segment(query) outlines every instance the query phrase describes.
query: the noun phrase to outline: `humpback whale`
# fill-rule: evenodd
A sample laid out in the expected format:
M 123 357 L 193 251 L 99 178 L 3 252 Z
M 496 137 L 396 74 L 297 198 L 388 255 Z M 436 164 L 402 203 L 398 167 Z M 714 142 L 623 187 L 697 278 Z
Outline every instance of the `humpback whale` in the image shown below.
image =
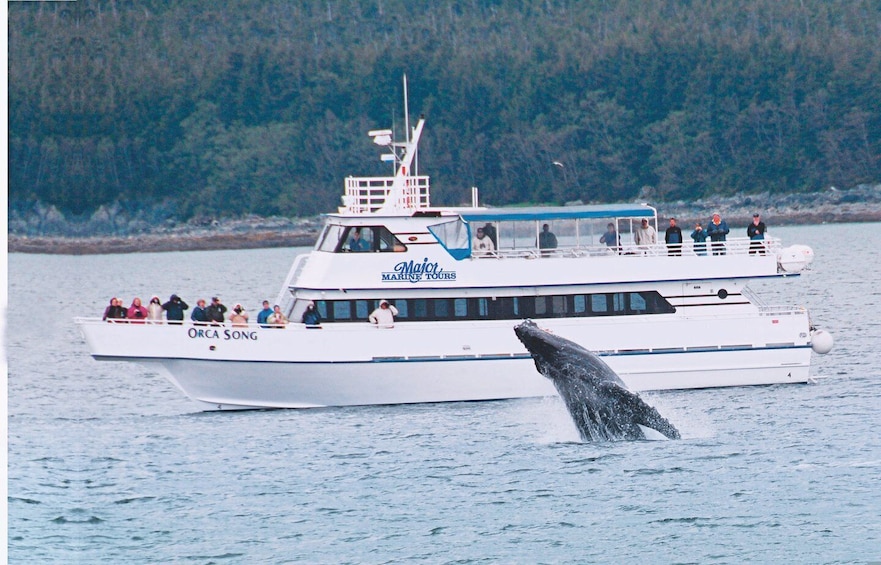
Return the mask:
M 514 328 L 516 335 L 531 353 L 538 371 L 552 381 L 567 407 L 583 441 L 605 441 L 647 439 L 641 426 L 653 429 L 670 439 L 679 439 L 680 435 L 677 429 L 654 408 L 645 403 L 638 395 L 631 391 L 614 371 L 596 355 L 575 343 L 540 328 L 529 319 Z

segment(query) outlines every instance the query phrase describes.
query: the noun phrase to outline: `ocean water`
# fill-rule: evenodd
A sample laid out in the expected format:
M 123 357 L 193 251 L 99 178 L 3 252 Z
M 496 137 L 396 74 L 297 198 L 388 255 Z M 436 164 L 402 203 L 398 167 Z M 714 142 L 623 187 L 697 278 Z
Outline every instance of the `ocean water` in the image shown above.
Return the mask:
M 752 284 L 771 304 L 804 304 L 837 341 L 831 354 L 815 357 L 813 384 L 643 394 L 684 435 L 682 440 L 582 444 L 558 398 L 473 403 L 203 414 L 167 381 L 139 365 L 93 362 L 71 318 L 102 313 L 108 298 L 180 294 L 191 303 L 218 293 L 228 305 L 240 302 L 254 315 L 262 298 L 273 300 L 297 249 L 74 256 L 9 255 L 8 368 L 8 550 L 10 563 L 629 563 L 881 563 L 881 292 L 876 281 L 881 280 L 881 226 L 867 223 L 769 229 L 788 243 L 810 244 L 817 253 L 813 271 L 803 277 Z

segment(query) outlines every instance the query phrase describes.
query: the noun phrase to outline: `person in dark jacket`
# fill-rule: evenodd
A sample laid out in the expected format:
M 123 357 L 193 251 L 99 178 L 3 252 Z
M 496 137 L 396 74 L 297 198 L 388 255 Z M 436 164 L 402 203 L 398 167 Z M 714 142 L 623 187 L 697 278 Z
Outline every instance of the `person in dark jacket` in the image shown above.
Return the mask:
M 690 234 L 694 242 L 693 248 L 696 255 L 706 256 L 706 244 L 707 234 L 705 230 L 704 231 L 700 222 L 696 223 L 694 231 Z
M 727 234 L 730 232 L 726 222 L 722 220 L 720 214 L 715 213 L 707 229 L 707 234 L 712 242 L 711 245 L 713 255 L 726 255 L 725 243 Z
M 209 322 L 213 324 L 220 324 L 224 322 L 224 315 L 227 310 L 226 306 L 222 304 L 220 299 L 217 297 L 212 297 L 212 302 L 205 310 L 205 312 Z
M 197 302 L 197 305 L 193 310 L 191 314 L 191 320 L 196 324 L 206 324 L 209 320 L 205 309 L 206 301 L 203 299 L 199 299 Z
M 162 308 L 166 313 L 166 319 L 170 322 L 168 323 L 178 324 L 182 323 L 184 316 L 184 311 L 190 308 L 188 304 L 181 299 L 177 294 L 172 294 L 166 303 L 162 304 Z
M 665 240 L 668 250 L 668 255 L 681 255 L 683 239 L 681 229 L 677 226 L 677 222 L 675 218 L 670 218 L 668 227 L 665 232 Z
M 554 233 L 550 231 L 549 224 L 545 223 L 542 227 L 542 230 L 539 234 L 537 242 L 539 249 L 543 250 L 548 249 L 555 249 L 558 245 L 557 239 Z M 551 253 L 548 251 L 543 251 L 541 255 L 547 255 Z
M 102 319 L 111 321 L 119 319 L 125 319 L 128 311 L 121 304 L 118 298 L 114 297 L 110 301 L 110 305 L 106 308 Z
M 615 226 L 615 224 L 610 222 L 607 226 L 607 230 L 600 238 L 600 243 L 604 244 L 608 247 L 616 250 L 620 249 L 620 237 L 617 233 Z
M 316 308 L 315 307 L 314 303 L 309 303 L 302 317 L 302 323 L 306 325 L 306 326 L 315 327 L 319 326 L 321 322 L 321 317 Z
M 765 255 L 765 248 L 763 242 L 765 238 L 766 227 L 763 221 L 761 221 L 760 214 L 756 213 L 753 216 L 753 220 L 747 229 L 747 234 L 751 241 L 749 253 Z
M 486 236 L 490 238 L 493 243 L 494 249 L 498 249 L 497 232 L 495 227 L 492 223 L 488 222 L 484 225 L 483 230 Z

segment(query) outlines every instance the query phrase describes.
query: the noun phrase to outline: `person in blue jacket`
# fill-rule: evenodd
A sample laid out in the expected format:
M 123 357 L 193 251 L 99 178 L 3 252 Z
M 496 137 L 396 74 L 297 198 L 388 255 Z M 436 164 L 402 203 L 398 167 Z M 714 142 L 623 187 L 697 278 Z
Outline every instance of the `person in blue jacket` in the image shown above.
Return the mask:
M 355 228 L 352 233 L 352 236 L 349 240 L 348 245 L 350 252 L 365 252 L 370 250 L 370 243 L 362 238 L 361 228 Z
M 269 316 L 273 313 L 273 309 L 270 308 L 270 304 L 268 300 L 264 300 L 262 303 L 263 308 L 258 314 L 257 318 L 257 322 L 259 326 L 264 328 L 269 327 L 268 322 Z
M 726 222 L 722 220 L 720 214 L 715 213 L 707 228 L 707 234 L 712 242 L 711 247 L 713 255 L 726 255 L 725 243 L 727 234 L 730 232 Z
M 207 314 L 205 310 L 206 305 L 206 301 L 203 299 L 199 299 L 196 306 L 193 310 L 190 317 L 193 322 L 197 324 L 205 324 L 208 322 L 208 318 Z
M 694 242 L 693 248 L 696 255 L 706 256 L 706 246 L 707 232 L 702 227 L 701 223 L 696 223 L 694 231 L 690 234 Z

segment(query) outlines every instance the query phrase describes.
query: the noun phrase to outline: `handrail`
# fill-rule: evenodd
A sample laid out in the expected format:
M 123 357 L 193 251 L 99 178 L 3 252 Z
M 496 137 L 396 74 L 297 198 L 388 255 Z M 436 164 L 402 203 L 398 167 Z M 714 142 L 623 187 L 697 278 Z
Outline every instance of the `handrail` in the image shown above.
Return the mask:
M 594 257 L 611 256 L 642 257 L 655 257 L 668 256 L 670 250 L 666 244 L 662 242 L 645 246 L 627 243 L 617 247 L 609 247 L 605 245 L 578 245 L 570 246 L 562 245 L 552 249 L 540 249 L 534 246 L 496 249 L 492 252 L 472 255 L 472 259 L 486 259 L 523 258 L 532 259 L 546 257 L 559 257 L 576 258 L 588 256 Z M 745 237 L 729 238 L 726 242 L 707 242 L 703 245 L 687 242 L 681 245 L 681 256 L 743 255 L 776 255 L 783 248 L 780 238 L 768 238 L 757 242 Z

